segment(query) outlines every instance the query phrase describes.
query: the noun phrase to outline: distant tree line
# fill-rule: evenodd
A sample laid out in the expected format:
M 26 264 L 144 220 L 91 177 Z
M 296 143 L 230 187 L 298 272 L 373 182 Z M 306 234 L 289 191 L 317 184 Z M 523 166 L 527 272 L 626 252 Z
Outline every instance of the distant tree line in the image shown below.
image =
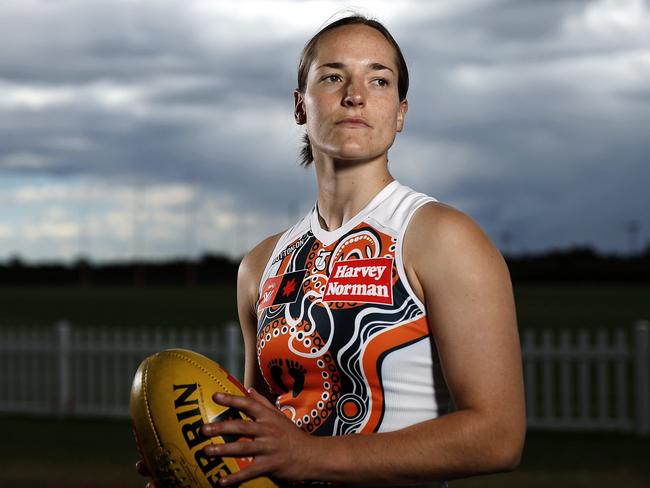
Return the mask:
M 607 282 L 650 283 L 650 247 L 640 254 L 630 255 L 604 255 L 597 253 L 592 247 L 577 247 L 572 249 L 551 251 L 543 254 L 512 256 L 506 258 L 513 282 L 541 282 L 545 281 L 564 282 Z
M 16 257 L 0 264 L 0 285 L 74 285 L 89 286 L 132 285 L 136 286 L 159 285 L 183 285 L 187 286 L 223 284 L 235 284 L 239 261 L 224 256 L 207 254 L 196 260 L 178 259 L 155 261 L 135 261 L 96 263 L 82 259 L 69 264 L 61 263 L 27 263 Z M 514 282 L 611 282 L 650 283 L 650 246 L 642 253 L 632 256 L 608 255 L 600 254 L 590 247 L 577 247 L 569 249 L 552 251 L 540 254 L 505 256 Z
M 136 286 L 159 285 L 189 285 L 226 284 L 235 283 L 239 262 L 221 255 L 205 255 L 198 260 L 176 259 L 155 261 L 151 260 L 97 263 L 82 259 L 70 264 L 58 263 L 48 263 L 28 264 L 16 258 L 0 265 L 0 285 L 7 284 L 76 285 L 89 286 L 132 285 Z

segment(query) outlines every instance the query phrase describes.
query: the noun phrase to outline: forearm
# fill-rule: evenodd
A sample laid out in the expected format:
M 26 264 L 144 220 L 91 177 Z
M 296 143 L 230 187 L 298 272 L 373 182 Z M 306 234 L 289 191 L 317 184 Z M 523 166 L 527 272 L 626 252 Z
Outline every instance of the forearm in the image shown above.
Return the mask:
M 518 464 L 524 437 L 523 422 L 508 422 L 504 419 L 493 419 L 480 412 L 469 410 L 463 410 L 390 433 L 315 438 L 313 451 L 308 457 L 308 471 L 314 479 L 350 483 L 405 484 L 437 479 L 450 479 L 485 473 L 511 470 Z

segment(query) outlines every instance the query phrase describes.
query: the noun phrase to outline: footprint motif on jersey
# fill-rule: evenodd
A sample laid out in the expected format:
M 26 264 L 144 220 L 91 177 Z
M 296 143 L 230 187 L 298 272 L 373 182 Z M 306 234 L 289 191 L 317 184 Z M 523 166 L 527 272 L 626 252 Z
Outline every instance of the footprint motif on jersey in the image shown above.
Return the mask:
M 283 374 L 283 360 L 280 358 L 276 358 L 269 361 L 268 366 L 271 376 L 274 382 L 283 392 L 288 393 L 289 391 L 282 378 Z
M 299 362 L 286 359 L 287 367 L 289 375 L 293 378 L 292 396 L 295 398 L 302 392 L 304 386 L 305 376 L 307 371 Z

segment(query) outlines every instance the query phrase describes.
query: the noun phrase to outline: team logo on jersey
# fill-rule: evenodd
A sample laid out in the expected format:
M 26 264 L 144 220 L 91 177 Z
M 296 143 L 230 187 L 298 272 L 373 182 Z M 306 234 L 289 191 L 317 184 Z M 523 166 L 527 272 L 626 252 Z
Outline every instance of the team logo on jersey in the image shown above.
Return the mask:
M 301 270 L 269 278 L 265 281 L 258 304 L 258 309 L 263 309 L 271 306 L 295 302 L 298 296 L 306 270 L 306 269 Z
M 322 301 L 327 302 L 341 301 L 371 303 L 392 304 L 392 258 L 373 258 L 369 259 L 356 259 L 336 262 L 330 274 Z

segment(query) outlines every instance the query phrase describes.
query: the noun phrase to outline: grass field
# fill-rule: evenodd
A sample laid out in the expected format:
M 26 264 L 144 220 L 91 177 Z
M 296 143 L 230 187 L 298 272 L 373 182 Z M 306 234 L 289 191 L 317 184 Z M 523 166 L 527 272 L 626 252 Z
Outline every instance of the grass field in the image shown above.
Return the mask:
M 3 467 L 0 471 L 0 486 L 13 487 L 126 487 L 143 487 L 144 483 L 133 469 L 137 454 L 129 424 L 124 422 L 64 421 L 9 417 L 0 417 L 0 430 L 3 434 L 3 441 L 0 445 L 0 457 Z M 650 487 L 650 468 L 647 463 L 650 441 L 631 437 L 604 435 L 568 435 L 531 433 L 528 438 L 520 468 L 514 472 L 455 481 L 450 484 L 453 488 L 542 487 L 600 488 L 620 485 L 629 488 Z
M 93 288 L 40 286 L 42 287 L 0 287 L 0 325 L 49 325 L 63 318 L 80 325 L 110 325 L 212 326 L 236 319 L 236 294 L 233 286 L 198 287 L 101 287 Z M 514 286 L 520 327 L 599 327 L 628 326 L 634 321 L 641 318 L 650 319 L 650 285 L 611 285 L 522 284 Z

